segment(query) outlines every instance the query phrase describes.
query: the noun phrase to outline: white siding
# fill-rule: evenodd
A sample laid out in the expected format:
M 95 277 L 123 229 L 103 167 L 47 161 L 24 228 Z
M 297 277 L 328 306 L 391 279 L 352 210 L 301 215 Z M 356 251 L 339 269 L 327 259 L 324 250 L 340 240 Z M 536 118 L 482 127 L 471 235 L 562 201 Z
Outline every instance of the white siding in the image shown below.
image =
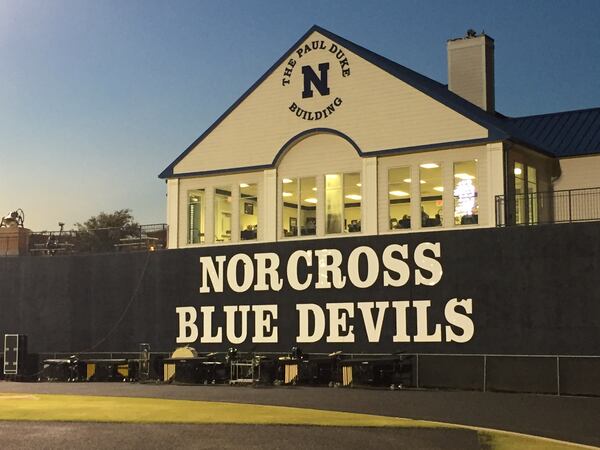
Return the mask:
M 282 77 L 285 63 L 270 75 L 195 148 L 175 166 L 174 174 L 271 164 L 277 153 L 288 140 L 305 130 L 320 127 L 332 128 L 347 134 L 365 152 L 487 137 L 487 130 L 456 112 L 345 49 L 350 64 L 351 76 L 342 77 L 338 62 L 334 59 L 329 70 L 330 95 L 325 96 L 315 95 L 315 99 L 302 100 L 303 81 L 299 65 L 308 65 L 315 68 L 328 56 L 326 50 L 307 53 L 296 66 L 291 84 L 282 86 Z M 316 121 L 308 121 L 297 117 L 288 109 L 294 101 L 313 111 L 324 108 L 337 97 L 342 98 L 342 104 L 329 117 Z M 321 39 L 328 43 L 332 42 L 315 31 L 306 42 Z
M 596 187 L 600 187 L 600 155 L 585 156 L 572 158 L 566 158 L 560 159 L 561 175 L 554 184 L 554 190 L 563 190 Z

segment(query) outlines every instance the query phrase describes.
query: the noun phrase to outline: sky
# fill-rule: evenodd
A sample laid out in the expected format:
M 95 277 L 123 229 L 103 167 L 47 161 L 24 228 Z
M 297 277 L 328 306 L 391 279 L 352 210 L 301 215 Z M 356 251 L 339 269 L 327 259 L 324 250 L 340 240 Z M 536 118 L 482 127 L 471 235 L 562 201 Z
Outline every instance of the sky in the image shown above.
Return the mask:
M 57 230 L 59 220 L 68 229 L 98 213 L 130 208 L 139 224 L 166 222 L 166 185 L 157 175 L 191 144 L 314 23 L 442 83 L 447 83 L 446 40 L 463 36 L 469 27 L 495 38 L 496 84 L 496 109 L 505 115 L 520 116 L 600 106 L 600 1 L 493 1 L 356 1 L 216 0 L 210 1 L 94 0 L 0 0 L 0 215 L 22 207 L 25 213 L 25 226 L 35 231 Z

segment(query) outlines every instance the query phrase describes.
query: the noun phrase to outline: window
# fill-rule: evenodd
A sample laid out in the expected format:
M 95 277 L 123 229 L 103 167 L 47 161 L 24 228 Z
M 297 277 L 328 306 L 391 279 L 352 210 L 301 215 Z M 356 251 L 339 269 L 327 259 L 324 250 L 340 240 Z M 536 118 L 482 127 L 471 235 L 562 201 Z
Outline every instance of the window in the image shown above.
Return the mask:
M 317 198 L 316 177 L 306 177 L 302 178 L 282 178 L 282 199 L 283 203 L 282 212 L 282 224 L 284 237 L 315 235 L 317 219 L 316 212 Z
M 453 193 L 454 199 L 454 215 L 455 225 L 478 224 L 478 193 L 477 166 L 477 160 L 472 161 L 460 162 L 454 163 L 454 189 Z
M 326 234 L 332 234 L 344 232 L 357 232 L 361 231 L 361 185 L 359 172 L 349 174 L 329 174 L 325 175 L 325 192 Z
M 258 222 L 258 185 L 256 184 L 240 183 L 240 200 L 239 204 L 240 214 L 240 240 L 252 240 L 257 238 Z
M 325 174 L 325 193 L 317 193 L 317 177 L 287 178 L 282 178 L 282 228 L 284 237 L 316 235 L 317 225 L 317 203 L 324 200 L 325 218 L 325 234 L 361 232 L 361 223 L 362 187 L 360 173 L 351 173 L 349 174 Z
M 425 163 L 420 165 L 420 184 L 421 216 L 421 227 L 433 227 L 442 225 L 443 215 L 443 202 L 442 198 L 443 190 L 442 170 L 440 165 L 436 163 Z
M 361 212 L 362 196 L 361 192 L 362 186 L 360 177 L 360 173 L 352 173 L 343 175 L 344 191 L 344 231 L 349 233 L 361 231 Z
M 407 229 L 411 227 L 411 218 L 410 196 L 411 188 L 410 167 L 391 168 L 388 173 L 388 199 L 390 227 L 391 230 L 398 229 Z
M 343 205 L 342 174 L 331 174 L 329 175 L 325 175 L 325 200 L 326 222 L 326 234 L 341 233 L 342 229 Z
M 527 205 L 525 200 L 526 192 L 526 174 L 525 165 L 516 161 L 513 169 L 515 180 L 515 220 L 516 224 L 520 224 L 527 223 Z
M 192 190 L 188 192 L 188 244 L 193 244 L 204 243 L 205 215 L 204 216 L 205 194 L 204 189 L 197 190 Z
M 537 183 L 537 172 L 536 168 L 531 166 L 527 166 L 527 186 L 528 200 L 529 222 L 533 224 L 538 223 L 538 207 L 537 190 L 538 192 Z
M 227 242 L 231 241 L 231 204 L 232 200 L 231 195 L 231 189 L 230 185 L 225 187 L 215 188 L 214 199 L 214 228 L 215 242 Z

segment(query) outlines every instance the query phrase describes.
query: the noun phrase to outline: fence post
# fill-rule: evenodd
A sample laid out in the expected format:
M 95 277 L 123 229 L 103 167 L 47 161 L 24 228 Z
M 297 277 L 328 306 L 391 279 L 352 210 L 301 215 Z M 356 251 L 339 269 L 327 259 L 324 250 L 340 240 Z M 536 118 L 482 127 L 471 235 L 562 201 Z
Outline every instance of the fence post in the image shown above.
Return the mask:
M 416 388 L 419 388 L 419 354 L 416 354 Z
M 557 354 L 556 361 L 557 380 L 557 395 L 559 396 L 561 395 L 560 386 L 560 358 Z
M 499 224 L 499 216 L 498 212 L 499 206 L 499 199 L 497 194 L 495 197 L 495 217 L 496 225 L 498 228 Z
M 486 392 L 487 374 L 487 355 L 484 355 L 483 358 L 483 392 Z

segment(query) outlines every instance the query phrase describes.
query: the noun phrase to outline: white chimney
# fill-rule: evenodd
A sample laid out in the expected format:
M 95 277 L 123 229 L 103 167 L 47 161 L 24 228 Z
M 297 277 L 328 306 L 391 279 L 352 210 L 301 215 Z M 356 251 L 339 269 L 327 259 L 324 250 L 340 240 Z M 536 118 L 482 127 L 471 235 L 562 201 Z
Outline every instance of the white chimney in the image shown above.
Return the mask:
M 495 112 L 494 79 L 494 40 L 483 33 L 479 35 L 473 30 L 468 30 L 465 37 L 447 41 L 448 65 L 448 89 L 488 112 Z

